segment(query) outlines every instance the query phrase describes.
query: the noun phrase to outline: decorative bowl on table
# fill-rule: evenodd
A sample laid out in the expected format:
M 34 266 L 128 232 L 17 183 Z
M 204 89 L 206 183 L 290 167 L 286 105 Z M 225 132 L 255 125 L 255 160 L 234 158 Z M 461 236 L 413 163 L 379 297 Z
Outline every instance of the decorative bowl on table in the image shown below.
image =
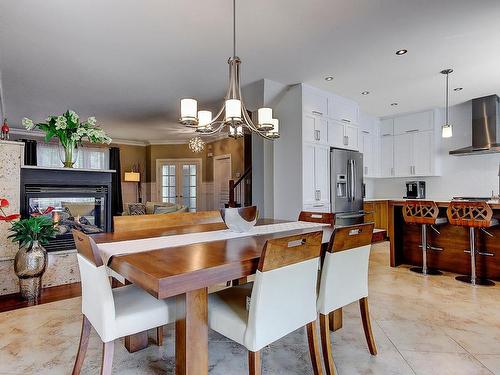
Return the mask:
M 258 211 L 256 206 L 249 206 L 251 207 L 231 208 L 227 208 L 221 209 L 221 214 L 222 218 L 228 229 L 234 232 L 242 233 L 250 231 L 255 225 L 257 220 L 258 215 Z

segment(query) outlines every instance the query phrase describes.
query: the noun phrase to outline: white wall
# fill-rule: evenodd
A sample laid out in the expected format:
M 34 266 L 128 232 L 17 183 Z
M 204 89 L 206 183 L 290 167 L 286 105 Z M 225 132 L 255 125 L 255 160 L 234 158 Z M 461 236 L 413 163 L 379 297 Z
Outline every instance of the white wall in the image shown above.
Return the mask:
M 471 101 L 450 108 L 450 121 L 453 125 L 453 138 L 441 139 L 440 155 L 442 162 L 442 176 L 421 178 L 420 180 L 426 181 L 427 198 L 436 200 L 441 199 L 445 200 L 455 196 L 481 196 L 486 197 L 491 196 L 492 189 L 497 195 L 499 187 L 499 180 L 500 154 L 455 156 L 447 154 L 451 150 L 472 145 L 471 118 Z M 366 179 L 366 186 L 367 198 L 401 198 L 405 192 L 405 182 L 411 178 L 396 178 L 394 179 Z

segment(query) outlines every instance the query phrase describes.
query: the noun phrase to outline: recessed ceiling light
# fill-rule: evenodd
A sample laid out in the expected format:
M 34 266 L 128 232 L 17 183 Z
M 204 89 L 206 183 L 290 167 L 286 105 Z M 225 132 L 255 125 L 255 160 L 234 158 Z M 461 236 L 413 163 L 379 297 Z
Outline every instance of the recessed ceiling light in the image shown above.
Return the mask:
M 399 104 L 396 102 L 389 104 L 392 106 L 396 106 Z
M 371 93 L 368 91 L 364 91 L 360 94 L 365 95 L 367 95 Z
M 453 91 L 460 91 L 464 89 L 462 87 L 458 87 L 453 89 L 455 90 Z
M 327 81 L 331 81 L 335 78 L 332 76 L 326 76 L 324 79 Z
M 399 50 L 398 50 L 395 52 L 397 56 L 398 55 L 403 55 L 407 53 L 409 51 L 405 49 L 401 49 Z

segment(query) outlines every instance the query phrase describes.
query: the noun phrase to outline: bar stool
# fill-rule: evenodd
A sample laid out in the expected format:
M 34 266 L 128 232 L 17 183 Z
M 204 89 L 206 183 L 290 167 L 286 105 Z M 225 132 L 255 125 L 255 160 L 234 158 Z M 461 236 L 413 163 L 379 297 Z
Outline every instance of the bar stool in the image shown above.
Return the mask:
M 463 201 L 451 201 L 447 209 L 447 213 L 450 224 L 469 228 L 469 234 L 470 250 L 464 251 L 470 253 L 471 273 L 470 275 L 457 276 L 456 279 L 457 280 L 475 285 L 491 286 L 496 284 L 492 281 L 485 278 L 478 278 L 476 275 L 476 254 L 483 256 L 494 256 L 494 254 L 476 250 L 476 239 L 477 229 L 479 229 L 491 237 L 494 236 L 485 229 L 499 224 L 498 219 L 492 217 L 493 212 L 490 206 L 484 201 L 479 202 Z
M 427 225 L 430 225 L 433 230 L 438 234 L 441 234 L 435 227 L 435 225 L 441 225 L 447 223 L 446 217 L 438 217 L 439 213 L 439 209 L 434 201 L 418 200 L 407 200 L 403 206 L 403 217 L 405 222 L 411 224 L 421 224 L 421 243 L 420 247 L 422 248 L 422 267 L 414 267 L 410 268 L 411 271 L 424 274 L 425 275 L 442 275 L 442 272 L 436 269 L 430 268 L 427 265 L 427 250 L 437 250 L 442 251 L 442 248 L 430 246 L 427 240 Z

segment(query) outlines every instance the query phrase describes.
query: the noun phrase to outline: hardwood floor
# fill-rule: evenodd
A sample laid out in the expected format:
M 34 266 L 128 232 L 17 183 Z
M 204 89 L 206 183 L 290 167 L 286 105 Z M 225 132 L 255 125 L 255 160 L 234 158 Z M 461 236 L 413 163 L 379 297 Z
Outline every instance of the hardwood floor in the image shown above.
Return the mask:
M 4 312 L 22 308 L 32 306 L 49 303 L 62 300 L 81 296 L 81 288 L 80 283 L 73 283 L 69 284 L 57 286 L 42 289 L 40 298 L 35 302 L 29 302 L 23 299 L 18 293 L 0 296 L 0 312 Z

